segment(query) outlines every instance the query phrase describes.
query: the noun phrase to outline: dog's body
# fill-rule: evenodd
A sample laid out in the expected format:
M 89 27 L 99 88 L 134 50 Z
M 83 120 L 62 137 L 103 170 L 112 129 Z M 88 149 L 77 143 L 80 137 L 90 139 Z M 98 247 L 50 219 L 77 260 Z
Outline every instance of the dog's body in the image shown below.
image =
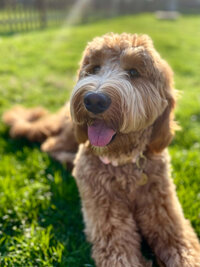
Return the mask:
M 93 256 L 98 267 L 137 267 L 152 266 L 143 257 L 140 251 L 141 235 L 145 238 L 155 253 L 161 266 L 174 267 L 200 267 L 200 244 L 189 222 L 185 219 L 176 195 L 175 187 L 169 174 L 169 159 L 166 148 L 171 141 L 175 124 L 173 120 L 173 111 L 175 104 L 175 95 L 173 87 L 173 75 L 168 65 L 155 50 L 151 41 L 147 36 L 130 35 L 126 34 L 118 35 L 111 34 L 96 39 L 88 45 L 83 56 L 78 81 L 72 93 L 70 104 L 72 120 L 65 118 L 67 108 L 63 108 L 57 115 L 49 115 L 41 109 L 34 117 L 33 111 L 21 112 L 11 111 L 5 114 L 4 119 L 11 127 L 12 136 L 27 136 L 30 140 L 45 141 L 42 148 L 61 161 L 72 162 L 80 143 L 73 172 L 81 195 L 83 212 L 88 240 L 93 244 Z

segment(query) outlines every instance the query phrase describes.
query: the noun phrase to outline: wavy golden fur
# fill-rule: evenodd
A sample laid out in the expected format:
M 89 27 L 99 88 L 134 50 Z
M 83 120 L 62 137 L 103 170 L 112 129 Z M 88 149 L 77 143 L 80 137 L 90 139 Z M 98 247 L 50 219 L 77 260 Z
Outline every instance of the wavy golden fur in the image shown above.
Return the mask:
M 160 266 L 173 267 L 200 267 L 200 243 L 189 222 L 185 219 L 176 195 L 175 188 L 169 172 L 169 158 L 166 148 L 171 142 L 175 128 L 173 112 L 175 107 L 175 91 L 173 85 L 173 73 L 168 65 L 156 51 L 150 38 L 146 35 L 133 35 L 124 33 L 120 35 L 116 34 L 109 34 L 96 38 L 86 47 L 80 66 L 77 83 L 72 92 L 70 103 L 71 120 L 66 107 L 62 108 L 56 115 L 51 115 L 42 109 L 25 110 L 19 107 L 4 114 L 4 121 L 11 126 L 11 133 L 12 137 L 25 136 L 32 140 L 43 141 L 42 149 L 51 153 L 54 157 L 63 162 L 69 162 L 73 160 L 76 154 L 73 173 L 77 183 L 81 197 L 83 214 L 86 227 L 85 232 L 88 239 L 93 245 L 92 255 L 98 267 L 138 267 L 151 266 L 151 262 L 146 260 L 142 255 L 140 249 L 142 235 L 153 250 Z M 115 132 L 115 137 L 105 146 L 98 147 L 91 144 L 88 140 L 88 128 L 97 121 L 101 121 Z M 111 100 L 109 108 L 104 112 L 97 114 L 89 111 L 84 104 L 84 97 L 89 92 L 107 94 Z M 101 158 L 107 158 L 107 164 L 103 163 Z M 130 74 L 132 69 L 134 74 Z

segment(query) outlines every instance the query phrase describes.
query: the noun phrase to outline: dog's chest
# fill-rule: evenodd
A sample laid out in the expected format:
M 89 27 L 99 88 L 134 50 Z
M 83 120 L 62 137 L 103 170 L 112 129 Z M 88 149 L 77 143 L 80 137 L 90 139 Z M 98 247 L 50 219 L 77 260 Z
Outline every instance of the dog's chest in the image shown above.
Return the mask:
M 148 189 L 151 185 L 157 173 L 161 171 L 161 168 L 150 166 L 153 164 L 148 162 L 144 169 L 140 169 L 135 166 L 137 165 L 132 163 L 121 166 L 114 167 L 110 164 L 106 165 L 98 157 L 91 154 L 85 149 L 81 148 L 78 153 L 75 162 L 75 166 L 73 174 L 75 176 L 79 189 L 80 193 L 87 192 L 86 194 L 92 194 L 93 191 L 96 194 L 106 194 L 119 197 L 128 199 L 130 201 L 134 201 L 139 191 L 141 195 L 142 193 L 148 193 Z

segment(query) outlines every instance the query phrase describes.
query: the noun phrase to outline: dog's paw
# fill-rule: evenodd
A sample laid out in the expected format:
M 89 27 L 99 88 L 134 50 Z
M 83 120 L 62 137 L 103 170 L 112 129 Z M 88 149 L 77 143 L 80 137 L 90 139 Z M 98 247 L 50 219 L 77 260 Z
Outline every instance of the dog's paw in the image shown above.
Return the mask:
M 58 143 L 57 137 L 49 137 L 41 146 L 42 151 L 50 153 L 51 152 L 56 151 L 60 149 L 61 149 L 60 146 L 59 141 Z

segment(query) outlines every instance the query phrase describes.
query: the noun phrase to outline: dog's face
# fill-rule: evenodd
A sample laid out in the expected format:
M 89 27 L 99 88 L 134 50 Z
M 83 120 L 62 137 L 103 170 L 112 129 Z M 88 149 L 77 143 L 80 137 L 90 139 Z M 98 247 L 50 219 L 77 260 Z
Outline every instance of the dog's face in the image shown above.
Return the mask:
M 175 103 L 172 87 L 173 79 L 171 70 L 165 61 L 161 59 L 159 55 L 154 48 L 151 39 L 145 35 L 138 36 L 138 35 L 123 34 L 119 35 L 115 34 L 110 34 L 99 38 L 95 38 L 87 47 L 84 53 L 79 72 L 79 79 L 72 93 L 71 100 L 71 112 L 72 118 L 83 140 L 89 139 L 92 146 L 108 150 L 116 149 L 130 142 L 131 133 L 140 132 L 152 125 L 153 125 L 153 132 L 149 146 L 151 150 L 160 151 L 171 141 L 171 135 L 170 115 Z

